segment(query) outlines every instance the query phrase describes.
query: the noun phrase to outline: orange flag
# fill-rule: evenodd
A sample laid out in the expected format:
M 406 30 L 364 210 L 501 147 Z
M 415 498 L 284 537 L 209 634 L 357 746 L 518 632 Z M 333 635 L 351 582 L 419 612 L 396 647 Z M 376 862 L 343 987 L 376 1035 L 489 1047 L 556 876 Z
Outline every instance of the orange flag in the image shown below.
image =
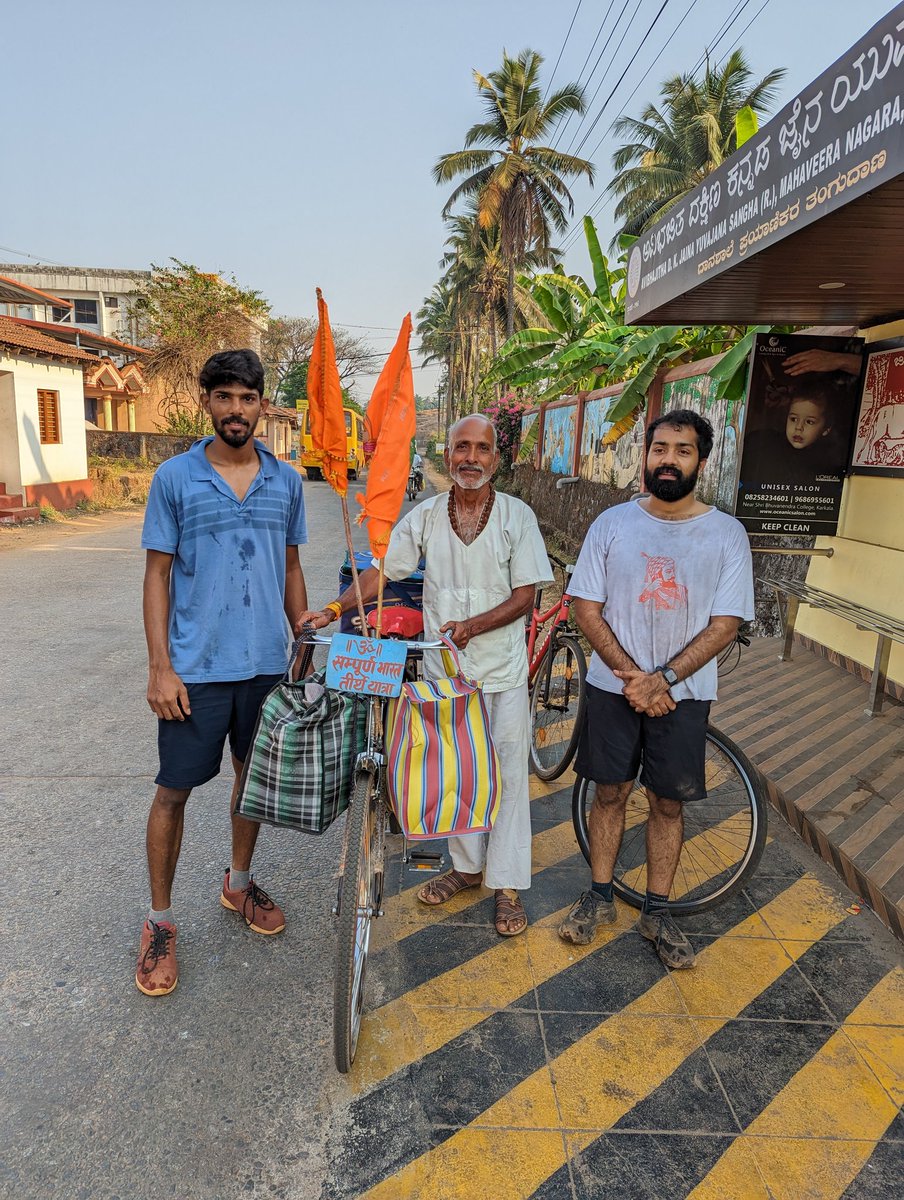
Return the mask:
M 398 384 L 403 365 L 407 356 L 411 330 L 411 317 L 409 313 L 403 321 L 397 340 L 380 374 L 365 412 L 365 446 L 369 448 L 368 453 L 373 454 L 387 406 Z
M 313 448 L 322 453 L 322 468 L 324 477 L 343 498 L 347 492 L 347 445 L 342 392 L 329 320 L 328 309 L 322 295 L 321 289 L 317 288 L 318 328 L 312 349 L 307 380 L 307 390 Z
M 358 493 L 356 497 L 364 509 L 357 522 L 368 520 L 368 536 L 373 556 L 380 559 L 385 557 L 392 528 L 399 515 L 406 488 L 410 462 L 410 443 L 416 432 L 416 419 L 413 375 L 408 347 L 411 331 L 411 317 L 409 313 L 403 321 L 397 341 L 378 380 L 366 411 L 368 436 L 373 431 L 376 445 L 370 465 L 365 497 Z

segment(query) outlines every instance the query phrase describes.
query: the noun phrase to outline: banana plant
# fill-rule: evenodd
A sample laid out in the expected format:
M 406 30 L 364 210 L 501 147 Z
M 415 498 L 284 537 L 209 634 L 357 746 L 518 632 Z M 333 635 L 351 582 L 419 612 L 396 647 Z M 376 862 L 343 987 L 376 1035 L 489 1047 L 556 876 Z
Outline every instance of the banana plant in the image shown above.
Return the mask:
M 605 419 L 613 424 L 605 440 L 610 443 L 629 431 L 646 402 L 647 394 L 657 374 L 667 367 L 723 353 L 721 361 L 709 371 L 717 386 L 711 402 L 727 397 L 731 406 L 741 401 L 746 387 L 747 365 L 754 336 L 769 327 L 690 326 L 638 327 L 624 324 L 625 266 L 613 266 L 602 251 L 592 218 L 584 217 L 584 228 L 593 274 L 593 288 L 582 277 L 558 270 L 520 279 L 547 324 L 522 330 L 505 341 L 481 384 L 531 389 L 541 402 L 622 382 L 626 385 L 609 406 Z M 619 239 L 623 263 L 635 238 L 626 236 Z

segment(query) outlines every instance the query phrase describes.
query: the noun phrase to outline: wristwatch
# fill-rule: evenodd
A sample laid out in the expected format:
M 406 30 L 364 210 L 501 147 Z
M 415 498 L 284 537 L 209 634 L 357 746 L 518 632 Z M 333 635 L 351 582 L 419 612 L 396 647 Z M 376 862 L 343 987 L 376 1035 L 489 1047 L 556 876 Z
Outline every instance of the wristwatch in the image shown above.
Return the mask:
M 662 674 L 666 681 L 669 687 L 674 685 L 679 682 L 677 674 L 673 669 L 666 665 L 654 668 L 654 673 L 658 672 Z

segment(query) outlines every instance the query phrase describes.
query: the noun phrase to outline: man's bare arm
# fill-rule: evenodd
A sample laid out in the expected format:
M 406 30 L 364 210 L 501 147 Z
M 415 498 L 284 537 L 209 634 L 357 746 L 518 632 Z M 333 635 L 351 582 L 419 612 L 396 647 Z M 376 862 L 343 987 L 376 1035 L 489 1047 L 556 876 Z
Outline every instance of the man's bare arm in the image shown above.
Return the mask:
M 575 612 L 576 623 L 604 663 L 620 678 L 643 674 L 618 641 L 603 615 L 603 606 L 598 602 L 576 597 L 572 602 Z M 633 707 L 651 717 L 661 716 L 674 709 L 676 704 L 665 687 L 659 694 L 652 696 L 648 704 L 639 706 L 629 699 Z M 627 688 L 624 692 L 627 698 Z
M 184 720 L 190 713 L 188 694 L 183 682 L 173 669 L 169 653 L 168 634 L 170 603 L 169 586 L 173 555 L 158 551 L 147 550 L 143 592 L 144 627 L 148 650 L 149 672 L 147 699 L 150 706 L 157 716 L 163 719 Z
M 325 610 L 303 611 L 295 616 L 294 631 L 296 635 L 300 633 L 302 625 L 308 624 L 314 628 L 323 628 L 336 619 L 336 614 Z M 359 573 L 358 577 L 364 603 L 368 603 L 377 597 L 379 574 L 378 568 L 370 567 Z M 334 602 L 340 606 L 341 615 L 357 608 L 356 592 L 352 583 Z
M 535 589 L 535 585 L 529 584 L 514 589 L 510 597 L 492 609 L 463 621 L 448 621 L 441 628 L 441 632 L 446 633 L 459 649 L 464 649 L 473 638 L 511 623 L 530 612 L 532 608 Z
M 292 628 L 307 608 L 307 597 L 305 581 L 299 558 L 299 549 L 297 545 L 287 545 L 286 550 L 286 576 L 284 596 L 284 609 L 288 620 Z
M 604 663 L 612 670 L 638 670 L 637 665 L 621 646 L 603 615 L 603 605 L 596 601 L 580 598 L 573 598 L 572 605 L 576 624 Z
M 741 622 L 739 617 L 717 616 L 711 618 L 709 625 L 699 634 L 677 655 L 664 664 L 659 665 L 672 667 L 680 682 L 693 674 L 713 658 L 734 640 Z M 668 693 L 668 685 L 660 672 L 646 673 L 635 668 L 627 671 L 615 670 L 616 675 L 624 682 L 624 694 L 634 708 L 639 711 L 646 711 Z
M 711 618 L 709 625 L 699 634 L 676 656 L 667 664 L 677 673 L 680 682 L 692 675 L 734 641 L 741 623 L 741 619 L 733 616 L 717 616 Z

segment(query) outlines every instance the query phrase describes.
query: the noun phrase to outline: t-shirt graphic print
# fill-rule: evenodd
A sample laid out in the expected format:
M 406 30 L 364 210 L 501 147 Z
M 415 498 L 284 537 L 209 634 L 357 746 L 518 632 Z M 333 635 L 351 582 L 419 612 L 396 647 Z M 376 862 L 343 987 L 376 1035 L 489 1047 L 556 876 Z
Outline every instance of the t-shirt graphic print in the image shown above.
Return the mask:
M 642 557 L 647 560 L 644 586 L 639 598 L 639 603 L 652 603 L 658 609 L 670 610 L 687 607 L 688 588 L 678 582 L 675 560 L 671 557 L 659 555 L 653 556 L 642 553 Z
M 624 651 L 646 673 L 670 661 L 707 627 L 713 616 L 734 616 L 746 621 L 753 618 L 753 585 L 751 555 L 747 534 L 738 520 L 714 508 L 686 520 L 666 520 L 650 515 L 636 499 L 606 510 L 590 526 L 568 589 L 572 596 L 602 603 L 604 617 Z M 713 659 L 697 672 L 670 688 L 674 699 L 714 700 L 717 694 L 717 665 Z M 604 690 L 620 694 L 624 685 L 594 652 L 588 671 L 588 682 Z

